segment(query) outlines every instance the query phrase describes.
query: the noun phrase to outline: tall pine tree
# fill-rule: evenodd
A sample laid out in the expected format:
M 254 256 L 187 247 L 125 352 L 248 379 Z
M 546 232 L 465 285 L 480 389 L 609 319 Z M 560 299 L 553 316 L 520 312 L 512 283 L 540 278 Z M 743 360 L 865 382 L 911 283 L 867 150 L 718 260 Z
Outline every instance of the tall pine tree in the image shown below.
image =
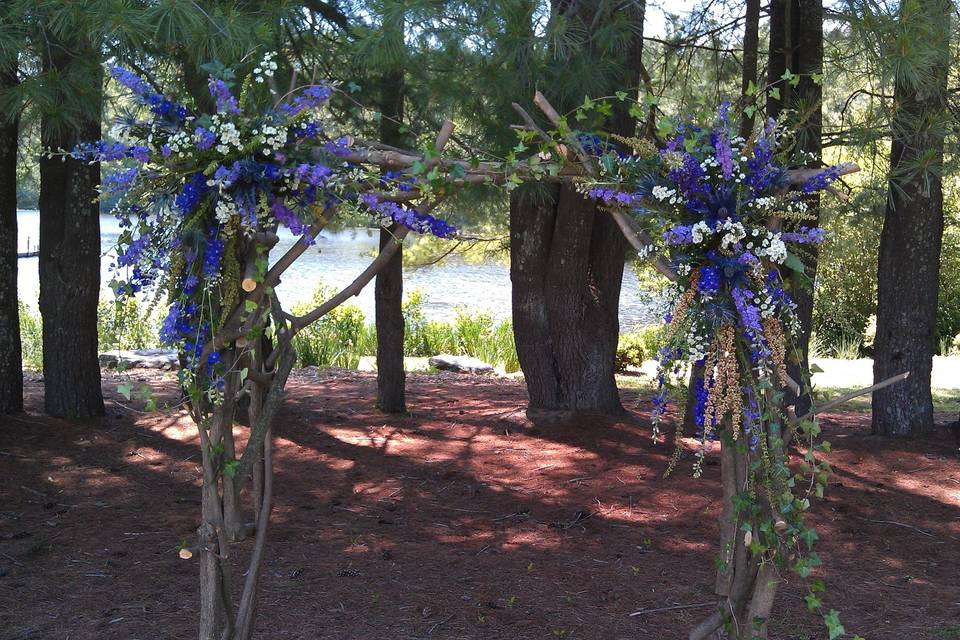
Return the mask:
M 874 348 L 874 377 L 877 382 L 904 371 L 911 371 L 908 380 L 873 393 L 872 432 L 887 435 L 912 435 L 931 431 L 934 427 L 931 388 L 932 358 L 934 354 L 941 244 L 944 227 L 942 169 L 947 117 L 947 80 L 950 61 L 950 31 L 953 3 L 948 0 L 905 0 L 901 3 L 898 27 L 890 57 L 896 62 L 888 200 L 881 236 L 878 269 L 878 295 L 877 326 Z

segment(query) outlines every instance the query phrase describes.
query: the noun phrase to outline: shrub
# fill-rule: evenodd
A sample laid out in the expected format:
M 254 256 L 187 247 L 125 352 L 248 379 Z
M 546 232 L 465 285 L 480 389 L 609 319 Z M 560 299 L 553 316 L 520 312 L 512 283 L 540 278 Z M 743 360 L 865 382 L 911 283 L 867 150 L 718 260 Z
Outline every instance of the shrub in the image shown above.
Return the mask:
M 940 269 L 936 334 L 938 341 L 944 341 L 951 342 L 960 332 L 960 227 L 953 225 L 946 228 L 944 232 L 941 255 L 941 265 Z
M 98 306 L 98 333 L 99 347 L 101 351 L 151 348 L 159 346 L 159 324 L 153 311 L 152 305 L 140 305 L 135 298 L 102 301 Z
M 880 229 L 882 222 L 883 202 L 871 200 L 859 204 L 868 208 L 868 215 L 859 215 L 854 207 L 847 209 L 835 209 L 833 203 L 824 202 L 823 224 L 830 232 L 828 239 L 821 248 L 819 256 L 813 318 L 813 329 L 817 336 L 821 353 L 834 355 L 841 346 L 849 347 L 853 340 L 862 340 L 870 317 L 876 313 L 876 279 Z
M 335 367 L 356 369 L 361 356 L 376 353 L 376 338 L 372 328 L 366 325 L 364 316 L 360 308 L 352 304 L 345 304 L 336 308 L 318 321 L 305 328 L 294 337 L 293 343 L 297 359 L 297 366 L 317 366 L 323 368 Z M 293 309 L 295 314 L 305 314 L 335 293 L 332 289 L 321 284 L 314 293 L 312 303 L 299 305 Z
M 638 367 L 642 365 L 644 358 L 644 337 L 638 333 L 630 333 L 628 334 L 622 334 L 619 339 L 616 355 L 615 365 L 617 373 L 625 373 L 629 367 Z
M 43 364 L 42 337 L 42 324 L 39 314 L 34 313 L 32 309 L 22 301 L 18 299 L 18 311 L 20 330 L 23 368 L 42 372 Z

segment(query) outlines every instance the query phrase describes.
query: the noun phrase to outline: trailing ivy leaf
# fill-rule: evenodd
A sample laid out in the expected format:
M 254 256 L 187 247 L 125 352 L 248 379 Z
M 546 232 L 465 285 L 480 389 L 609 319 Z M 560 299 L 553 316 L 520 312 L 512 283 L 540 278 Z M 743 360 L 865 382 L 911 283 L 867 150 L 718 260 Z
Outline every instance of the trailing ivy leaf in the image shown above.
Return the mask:
M 824 615 L 824 621 L 828 629 L 829 639 L 834 640 L 844 634 L 845 630 L 839 619 L 839 612 L 835 610 L 831 610 L 828 614 Z
M 794 271 L 802 274 L 805 273 L 805 266 L 800 258 L 794 254 L 788 252 L 783 264 Z

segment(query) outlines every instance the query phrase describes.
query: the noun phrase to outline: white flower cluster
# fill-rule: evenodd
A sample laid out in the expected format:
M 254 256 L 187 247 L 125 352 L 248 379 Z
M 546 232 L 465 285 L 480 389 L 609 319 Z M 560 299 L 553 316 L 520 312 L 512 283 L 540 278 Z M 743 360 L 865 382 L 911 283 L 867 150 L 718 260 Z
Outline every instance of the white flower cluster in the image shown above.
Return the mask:
M 276 52 L 267 52 L 257 67 L 254 68 L 253 73 L 254 82 L 262 84 L 268 78 L 272 77 L 278 68 L 278 66 L 274 59 L 276 56 Z
M 704 241 L 705 237 L 710 235 L 713 233 L 713 229 L 704 221 L 699 221 L 692 227 L 691 232 L 692 239 L 694 244 L 700 244 Z
M 764 197 L 759 197 L 753 200 L 751 204 L 755 207 L 762 210 L 770 209 L 776 205 L 779 199 L 775 196 L 762 196 Z
M 193 147 L 193 143 L 189 134 L 185 131 L 181 130 L 169 138 L 167 144 L 172 153 L 182 156 L 186 156 L 188 151 Z
M 759 296 L 754 298 L 754 302 L 759 308 L 762 317 L 767 318 L 773 316 L 775 311 L 775 307 L 774 302 L 766 288 L 762 288 L 764 289 L 756 295 Z
M 658 250 L 653 244 L 648 244 L 642 246 L 637 252 L 639 258 L 643 260 L 647 258 Z
M 260 130 L 254 129 L 252 133 L 255 135 L 262 135 L 264 146 L 262 150 L 263 154 L 268 156 L 273 152 L 282 148 L 286 144 L 288 137 L 288 132 L 287 127 L 267 125 Z
M 804 213 L 808 210 L 809 206 L 807 202 L 797 199 L 799 200 L 792 200 L 788 201 L 786 208 L 787 212 L 800 214 Z
M 219 141 L 216 147 L 218 152 L 225 155 L 234 147 L 238 150 L 243 150 L 243 145 L 241 142 L 240 133 L 235 124 L 231 122 L 224 122 L 222 118 L 221 114 L 215 114 L 212 119 L 213 123 L 211 127 L 212 132 L 217 134 Z
M 755 255 L 759 257 L 766 257 L 777 264 L 781 264 L 786 260 L 787 254 L 787 248 L 781 237 L 780 233 L 765 231 L 761 232 L 759 228 L 754 228 L 751 233 L 752 239 L 746 245 L 747 249 L 754 250 Z
M 709 331 L 695 322 L 691 327 L 686 339 L 686 343 L 687 349 L 685 355 L 687 361 L 694 362 L 701 360 L 705 358 L 711 341 L 711 336 Z
M 651 191 L 653 196 L 659 201 L 663 202 L 668 200 L 670 204 L 676 204 L 679 200 L 676 194 L 676 190 L 660 185 L 658 185 L 653 187 Z
M 221 192 L 218 198 L 215 208 L 215 217 L 220 224 L 227 224 L 232 216 L 239 215 L 239 211 L 235 202 L 227 193 Z
M 727 251 L 733 251 L 736 244 L 746 237 L 746 231 L 740 222 L 735 223 L 728 217 L 722 224 L 718 226 L 717 232 L 724 232 L 720 245 L 722 250 Z
M 720 168 L 719 160 L 718 162 L 714 156 L 707 156 L 700 164 L 702 170 L 707 171 L 711 168 Z

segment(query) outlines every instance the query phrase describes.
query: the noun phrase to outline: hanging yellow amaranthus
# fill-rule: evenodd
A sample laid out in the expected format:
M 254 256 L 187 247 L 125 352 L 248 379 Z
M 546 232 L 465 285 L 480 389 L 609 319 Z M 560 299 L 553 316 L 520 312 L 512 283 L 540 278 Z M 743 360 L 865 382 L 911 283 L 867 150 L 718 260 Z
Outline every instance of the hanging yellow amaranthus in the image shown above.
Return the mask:
M 763 318 L 762 324 L 765 338 L 771 354 L 771 361 L 773 365 L 775 374 L 780 387 L 785 387 L 787 378 L 786 361 L 786 339 L 782 324 L 777 318 L 773 317 Z
M 734 439 L 738 438 L 742 420 L 742 395 L 735 343 L 735 327 L 731 324 L 723 324 L 716 334 L 707 359 L 705 371 L 705 383 L 712 376 L 712 381 L 709 387 L 704 413 L 704 438 L 713 430 L 713 425 L 720 424 L 725 416 L 729 416 L 731 434 Z
M 700 274 L 699 269 L 692 272 L 690 276 L 690 284 L 688 288 L 679 299 L 673 311 L 672 318 L 667 330 L 667 334 L 668 338 L 672 337 L 678 327 L 683 321 L 687 314 L 689 307 L 697 293 Z

